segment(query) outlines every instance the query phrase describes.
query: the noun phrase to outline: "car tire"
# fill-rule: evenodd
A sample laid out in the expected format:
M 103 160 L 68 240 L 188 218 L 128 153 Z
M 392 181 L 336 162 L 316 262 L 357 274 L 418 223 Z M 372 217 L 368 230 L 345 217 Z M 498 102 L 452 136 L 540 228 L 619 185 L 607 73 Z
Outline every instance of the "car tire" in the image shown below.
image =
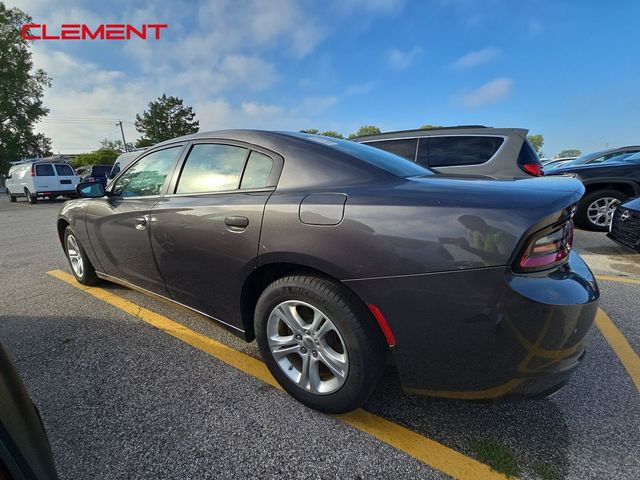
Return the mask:
M 388 349 L 382 333 L 366 308 L 351 292 L 329 280 L 312 276 L 296 275 L 277 279 L 262 292 L 256 306 L 254 320 L 256 338 L 262 357 L 273 376 L 290 395 L 311 408 L 328 413 L 343 413 L 359 407 L 366 401 L 376 385 L 383 370 Z M 303 375 L 306 366 L 307 375 Z
M 575 223 L 581 228 L 593 231 L 607 231 L 611 220 L 611 214 L 617 205 L 629 198 L 620 191 L 612 189 L 598 190 L 585 194 L 578 204 L 575 216 Z M 610 210 L 609 213 L 604 210 Z
M 64 250 L 70 265 L 72 273 L 78 282 L 88 286 L 97 284 L 100 280 L 97 276 L 95 270 L 73 230 L 69 226 L 65 229 L 64 236 Z
M 17 201 L 17 197 L 14 195 L 10 195 L 12 194 L 8 193 L 9 199 L 11 203 L 15 203 Z
M 26 198 L 30 204 L 37 204 L 37 196 L 32 194 L 31 194 L 29 190 L 25 188 L 25 194 Z

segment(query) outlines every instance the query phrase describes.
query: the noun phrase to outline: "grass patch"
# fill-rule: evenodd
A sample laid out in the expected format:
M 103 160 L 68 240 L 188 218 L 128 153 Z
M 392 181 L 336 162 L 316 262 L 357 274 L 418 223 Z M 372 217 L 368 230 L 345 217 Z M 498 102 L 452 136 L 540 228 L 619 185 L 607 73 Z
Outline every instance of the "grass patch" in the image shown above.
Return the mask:
M 496 471 L 504 474 L 510 477 L 516 477 L 520 475 L 521 471 L 514 452 L 507 446 L 499 442 L 488 439 L 479 439 L 473 443 L 472 447 L 478 459 L 489 466 Z
M 551 465 L 544 463 L 538 463 L 533 466 L 533 472 L 542 480 L 561 480 L 561 476 L 555 467 Z

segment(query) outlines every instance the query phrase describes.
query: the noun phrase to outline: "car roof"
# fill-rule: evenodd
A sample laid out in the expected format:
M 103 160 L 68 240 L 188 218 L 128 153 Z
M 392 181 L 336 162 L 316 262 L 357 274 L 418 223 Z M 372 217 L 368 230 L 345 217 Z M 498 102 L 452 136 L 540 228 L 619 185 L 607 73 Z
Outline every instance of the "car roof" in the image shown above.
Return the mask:
M 516 128 L 503 128 L 489 127 L 481 125 L 463 125 L 459 126 L 437 127 L 426 129 L 420 129 L 404 130 L 384 132 L 376 135 L 371 135 L 356 137 L 351 140 L 362 142 L 385 139 L 415 138 L 439 135 L 437 136 L 454 135 L 496 135 L 507 136 L 516 134 L 524 138 L 528 134 L 528 129 Z

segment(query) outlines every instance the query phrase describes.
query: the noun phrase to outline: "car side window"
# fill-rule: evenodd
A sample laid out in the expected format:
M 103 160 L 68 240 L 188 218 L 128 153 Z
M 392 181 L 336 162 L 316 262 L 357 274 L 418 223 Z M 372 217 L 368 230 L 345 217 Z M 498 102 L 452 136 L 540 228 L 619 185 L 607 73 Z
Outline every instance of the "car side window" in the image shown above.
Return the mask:
M 49 164 L 36 164 L 35 173 L 36 171 L 36 176 L 55 176 L 53 165 Z
M 366 143 L 366 144 L 386 151 L 411 161 L 415 161 L 418 139 L 398 139 L 394 140 L 384 140 Z
M 200 193 L 234 190 L 239 187 L 240 179 L 248 152 L 247 148 L 220 144 L 195 144 L 191 149 L 183 167 L 176 190 L 177 194 Z
M 240 188 L 245 189 L 263 188 L 267 186 L 273 166 L 273 158 L 258 152 L 252 151 L 247 162 L 242 178 Z
M 142 158 L 124 172 L 118 179 L 114 186 L 112 193 L 123 197 L 148 196 L 159 195 L 163 184 L 170 170 L 178 156 L 183 146 L 176 146 L 154 152 Z
M 429 167 L 442 167 L 451 166 L 474 165 L 485 163 L 495 154 L 505 140 L 501 137 L 473 136 L 444 136 L 440 137 L 434 136 L 429 138 L 429 146 L 428 163 Z

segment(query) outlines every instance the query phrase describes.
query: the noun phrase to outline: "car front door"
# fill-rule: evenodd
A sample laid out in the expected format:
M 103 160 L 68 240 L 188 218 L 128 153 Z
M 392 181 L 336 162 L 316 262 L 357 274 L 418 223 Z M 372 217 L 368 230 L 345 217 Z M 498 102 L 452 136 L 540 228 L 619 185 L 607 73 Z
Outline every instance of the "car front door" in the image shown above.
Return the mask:
M 158 270 L 150 244 L 149 234 L 150 210 L 157 203 L 167 184 L 184 145 L 174 145 L 145 155 L 121 173 L 108 190 L 106 197 L 91 200 L 86 211 L 86 221 L 89 237 L 103 273 L 161 295 L 167 294 L 163 279 Z
M 240 144 L 200 142 L 192 144 L 180 169 L 176 169 L 169 191 L 151 210 L 151 241 L 158 266 L 172 299 L 242 330 L 240 311 L 240 292 L 244 281 L 256 267 L 263 212 L 268 199 L 274 189 L 282 162 L 281 157 L 269 152 L 261 152 Z

